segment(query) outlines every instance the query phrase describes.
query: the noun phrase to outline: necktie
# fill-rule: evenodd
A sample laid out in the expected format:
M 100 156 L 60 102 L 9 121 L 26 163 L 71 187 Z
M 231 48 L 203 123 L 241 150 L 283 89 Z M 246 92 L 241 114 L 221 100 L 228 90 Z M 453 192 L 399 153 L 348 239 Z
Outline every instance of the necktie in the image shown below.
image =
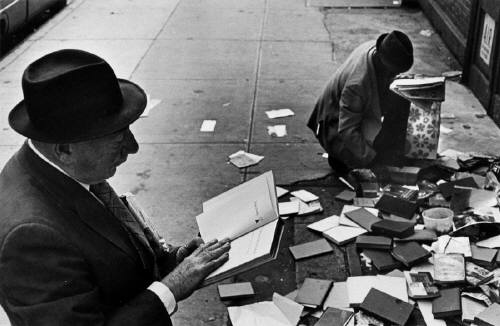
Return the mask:
M 104 205 L 122 224 L 129 235 L 140 241 L 148 251 L 152 250 L 141 226 L 112 188 L 107 181 L 89 186 L 91 191 Z M 136 242 L 132 240 L 132 242 L 140 257 L 143 266 L 146 267 L 146 259 L 144 256 L 144 251 L 139 249 Z

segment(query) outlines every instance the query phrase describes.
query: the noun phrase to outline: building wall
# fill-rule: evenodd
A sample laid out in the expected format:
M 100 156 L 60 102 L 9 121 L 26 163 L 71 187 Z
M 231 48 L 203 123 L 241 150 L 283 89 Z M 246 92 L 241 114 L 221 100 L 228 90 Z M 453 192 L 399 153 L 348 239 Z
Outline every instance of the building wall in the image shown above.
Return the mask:
M 472 0 L 418 0 L 424 12 L 451 51 L 457 58 L 460 63 L 463 64 L 468 32 L 469 30 Z

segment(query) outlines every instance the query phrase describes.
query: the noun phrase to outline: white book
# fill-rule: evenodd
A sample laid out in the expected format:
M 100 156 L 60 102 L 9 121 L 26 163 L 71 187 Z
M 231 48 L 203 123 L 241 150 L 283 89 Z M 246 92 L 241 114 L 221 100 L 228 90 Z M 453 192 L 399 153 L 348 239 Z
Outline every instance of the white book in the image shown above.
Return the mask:
M 345 226 L 340 225 L 327 230 L 322 233 L 324 237 L 338 245 L 342 245 L 353 240 L 358 236 L 367 232 L 366 230 L 358 227 Z
M 349 303 L 351 307 L 359 306 L 364 300 L 370 289 L 374 288 L 386 293 L 403 301 L 408 303 L 408 298 L 407 287 L 405 278 L 380 275 L 374 276 L 364 276 L 348 277 L 347 282 L 347 290 L 349 299 Z
M 282 226 L 279 221 L 279 213 L 273 174 L 269 171 L 253 179 L 235 187 L 203 203 L 203 212 L 196 217 L 202 239 L 206 242 L 215 239 L 221 240 L 228 237 L 231 241 L 231 247 L 229 253 L 229 260 L 205 279 L 204 286 L 219 281 L 269 261 L 276 258 L 282 231 Z

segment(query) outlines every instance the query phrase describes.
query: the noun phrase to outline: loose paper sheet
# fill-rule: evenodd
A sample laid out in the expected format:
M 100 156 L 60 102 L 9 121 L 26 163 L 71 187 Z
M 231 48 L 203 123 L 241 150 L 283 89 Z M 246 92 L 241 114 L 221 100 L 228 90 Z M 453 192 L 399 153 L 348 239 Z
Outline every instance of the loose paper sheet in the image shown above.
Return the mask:
M 279 137 L 283 137 L 287 135 L 286 125 L 276 125 L 272 126 L 268 126 L 267 128 L 268 130 L 268 134 L 271 136 Z
M 276 186 L 277 199 L 278 198 L 279 198 L 288 193 L 289 192 L 288 190 L 278 186 Z
M 472 256 L 469 239 L 468 237 L 451 237 L 448 235 L 441 235 L 436 242 L 432 243 L 431 247 L 434 252 L 439 253 L 455 253 L 462 254 L 466 257 L 470 257 Z
M 476 245 L 481 247 L 492 248 L 500 248 L 500 235 L 498 235 L 478 242 L 477 241 Z
M 200 131 L 201 132 L 213 132 L 215 128 L 216 122 L 216 120 L 204 120 L 201 126 Z
M 299 191 L 295 191 L 291 192 L 291 196 L 292 194 L 295 198 L 296 197 L 302 201 L 307 203 L 313 201 L 320 199 L 315 195 L 305 190 L 297 190 Z
M 435 319 L 432 312 L 432 301 L 422 300 L 417 300 L 419 307 L 425 322 L 427 326 L 446 326 L 446 322 L 444 320 L 440 319 Z
M 278 203 L 279 207 L 279 212 L 280 216 L 285 216 L 289 215 L 296 214 L 299 212 L 299 202 L 297 201 L 291 201 L 287 202 L 282 202 Z
M 264 156 L 260 156 L 255 154 L 245 152 L 245 151 L 241 150 L 235 153 L 234 153 L 229 156 L 229 161 L 237 167 L 239 168 L 243 168 L 255 165 L 259 163 L 263 158 L 264 160 Z
M 327 230 L 340 225 L 340 217 L 335 215 L 328 217 L 308 225 L 307 227 L 312 230 L 320 232 L 328 231 Z
M 350 304 L 358 305 L 362 303 L 371 288 L 375 288 L 381 291 L 400 299 L 405 302 L 408 302 L 408 298 L 407 287 L 405 278 L 384 276 L 385 275 L 377 275 L 375 276 L 364 276 L 348 277 L 347 282 L 348 295 Z
M 347 241 L 351 240 L 362 234 L 367 233 L 365 229 L 357 227 L 353 227 L 340 225 L 329 229 L 323 232 L 323 236 L 324 236 L 332 241 L 339 243 L 343 243 Z
M 291 110 L 287 108 L 283 109 L 282 109 L 266 111 L 266 115 L 271 119 L 280 118 L 294 115 L 294 112 Z

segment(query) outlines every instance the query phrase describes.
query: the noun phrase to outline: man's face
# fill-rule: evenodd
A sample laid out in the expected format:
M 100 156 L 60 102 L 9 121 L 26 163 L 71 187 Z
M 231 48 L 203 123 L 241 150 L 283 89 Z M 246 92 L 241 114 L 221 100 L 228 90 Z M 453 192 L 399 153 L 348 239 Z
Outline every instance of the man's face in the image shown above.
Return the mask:
M 117 166 L 123 163 L 127 160 L 128 154 L 135 154 L 138 150 L 138 143 L 128 127 L 115 133 L 93 140 L 78 143 L 70 144 L 72 160 L 70 175 L 79 181 L 86 184 L 94 184 L 105 180 L 113 176 L 116 172 Z

